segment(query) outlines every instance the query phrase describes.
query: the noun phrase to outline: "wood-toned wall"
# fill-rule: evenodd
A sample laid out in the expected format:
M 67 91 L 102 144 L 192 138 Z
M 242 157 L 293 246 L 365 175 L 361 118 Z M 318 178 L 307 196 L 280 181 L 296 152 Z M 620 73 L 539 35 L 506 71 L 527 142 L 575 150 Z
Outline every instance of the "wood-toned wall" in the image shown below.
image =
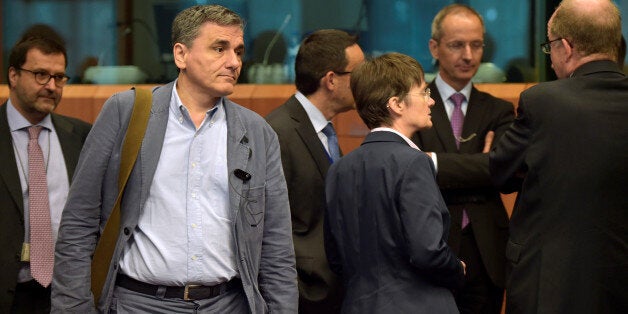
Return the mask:
M 77 85 L 71 84 L 64 87 L 63 98 L 56 110 L 57 113 L 75 117 L 91 123 L 95 121 L 105 101 L 114 93 L 130 89 L 132 85 Z M 238 84 L 233 94 L 229 96 L 231 100 L 264 116 L 283 103 L 295 93 L 295 85 L 272 85 Z M 334 118 L 334 122 L 342 151 L 346 154 L 360 145 L 364 137 L 369 131 L 355 111 L 350 111 L 340 114 Z M 497 97 L 510 101 L 516 106 L 521 92 L 536 83 L 503 83 L 501 84 L 474 84 L 478 89 L 488 92 Z M 511 212 L 516 194 L 502 195 L 506 208 Z M 9 91 L 7 85 L 0 85 L 0 103 L 4 103 L 8 97 Z M 156 85 L 139 85 L 136 87 L 151 88 Z

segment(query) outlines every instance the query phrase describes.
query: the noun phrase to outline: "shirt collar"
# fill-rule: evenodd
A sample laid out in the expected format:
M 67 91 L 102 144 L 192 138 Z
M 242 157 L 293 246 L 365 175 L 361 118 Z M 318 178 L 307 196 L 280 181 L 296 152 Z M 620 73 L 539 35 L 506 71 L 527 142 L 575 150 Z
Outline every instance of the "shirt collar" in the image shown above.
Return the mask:
M 7 116 L 9 127 L 11 132 L 26 128 L 27 128 L 33 125 L 15 108 L 10 99 L 8 99 L 7 104 Z M 53 126 L 50 114 L 47 114 L 43 120 L 35 125 L 40 125 L 49 130 L 53 130 Z
M 464 95 L 467 102 L 470 98 L 470 94 L 472 89 L 472 82 L 470 81 L 459 91 L 457 91 L 445 82 L 440 75 L 440 71 L 435 78 L 435 83 L 438 90 L 443 101 L 448 100 L 453 94 L 458 92 Z
M 176 118 L 181 122 L 185 118 L 191 121 L 187 108 L 183 104 L 178 94 L 176 86 L 177 83 L 175 79 L 172 95 L 170 102 L 170 110 L 176 114 Z M 225 117 L 224 110 L 224 97 L 220 97 L 214 106 L 206 112 L 206 117 L 203 123 L 208 120 L 214 122 Z
M 316 132 L 317 133 L 321 132 L 323 128 L 327 125 L 329 121 L 327 121 L 322 113 L 314 104 L 310 102 L 308 98 L 300 92 L 298 90 L 295 94 L 295 96 L 306 112 Z
M 414 143 L 414 142 L 404 135 L 396 130 L 392 128 L 386 127 L 378 127 L 373 129 L 372 128 L 371 132 L 386 131 L 394 133 L 398 135 L 403 138 L 406 143 L 411 147 L 420 151 L 422 150 Z

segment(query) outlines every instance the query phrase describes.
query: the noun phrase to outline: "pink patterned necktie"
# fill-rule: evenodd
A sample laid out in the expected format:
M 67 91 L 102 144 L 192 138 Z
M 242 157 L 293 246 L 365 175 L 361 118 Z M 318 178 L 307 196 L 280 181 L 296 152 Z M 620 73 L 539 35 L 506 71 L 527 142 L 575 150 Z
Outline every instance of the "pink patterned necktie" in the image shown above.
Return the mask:
M 43 286 L 46 287 L 51 284 L 54 259 L 54 250 L 52 236 L 49 200 L 47 185 L 46 172 L 42 150 L 38 142 L 38 138 L 42 128 L 41 126 L 32 126 L 28 128 L 29 135 L 28 152 L 28 161 L 29 173 L 28 177 L 29 199 L 30 235 L 30 264 L 32 277 Z
M 454 137 L 455 137 L 456 145 L 459 149 L 460 142 L 464 121 L 464 115 L 461 108 L 462 104 L 465 99 L 464 95 L 460 93 L 456 93 L 449 97 L 454 102 L 454 108 L 451 115 L 450 120 Z
M 462 104 L 465 99 L 464 95 L 460 93 L 456 93 L 449 97 L 454 102 L 454 108 L 450 118 L 453 134 L 455 138 L 456 145 L 459 149 L 460 144 L 460 140 L 464 123 L 464 115 L 461 108 Z M 461 228 L 463 229 L 469 224 L 469 220 L 468 215 L 464 208 L 462 214 Z

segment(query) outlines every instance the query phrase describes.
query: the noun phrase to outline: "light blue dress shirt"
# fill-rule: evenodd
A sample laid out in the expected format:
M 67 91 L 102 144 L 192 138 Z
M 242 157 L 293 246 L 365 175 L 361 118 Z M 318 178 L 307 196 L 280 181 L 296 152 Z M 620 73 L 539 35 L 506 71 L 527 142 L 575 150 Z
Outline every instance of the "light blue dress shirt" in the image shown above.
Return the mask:
M 222 98 L 207 114 L 197 130 L 186 108 L 181 102 L 175 87 L 172 96 L 164 143 L 146 203 L 140 215 L 138 226 L 134 233 L 134 241 L 128 241 L 120 263 L 121 271 L 131 277 L 152 284 L 179 286 L 190 284 L 212 285 L 229 280 L 237 275 L 237 271 L 233 233 L 232 214 L 229 209 L 229 198 L 227 156 L 227 129 L 225 112 Z

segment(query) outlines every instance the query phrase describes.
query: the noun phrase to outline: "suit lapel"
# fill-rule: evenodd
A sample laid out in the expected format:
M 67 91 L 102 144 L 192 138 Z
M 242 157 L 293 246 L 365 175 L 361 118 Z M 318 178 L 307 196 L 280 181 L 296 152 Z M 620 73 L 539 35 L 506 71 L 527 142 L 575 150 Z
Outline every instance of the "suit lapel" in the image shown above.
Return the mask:
M 77 165 L 82 145 L 82 139 L 78 135 L 74 133 L 74 126 L 66 120 L 59 118 L 59 116 L 55 114 L 51 114 L 51 119 L 58 137 L 64 158 L 65 163 L 68 176 L 68 182 L 70 182 L 74 174 L 75 166 Z
M 432 93 L 435 103 L 431 110 L 431 113 L 433 125 L 433 129 L 443 146 L 446 152 L 457 152 L 458 150 L 455 143 L 455 139 L 449 118 L 445 109 L 444 103 L 434 82 L 432 82 L 429 87 L 433 91 Z
M 320 174 L 324 177 L 330 165 L 329 159 L 324 147 L 315 131 L 313 126 L 305 110 L 295 97 L 293 96 L 286 105 L 291 118 L 294 122 L 295 130 L 305 145 L 313 159 L 316 163 Z
M 4 181 L 4 183 L 14 201 L 18 206 L 23 215 L 23 199 L 21 189 L 21 185 L 14 152 L 11 134 L 8 124 L 7 111 L 7 103 L 5 102 L 0 108 L 0 148 L 0 159 L 6 162 L 0 169 L 0 180 Z M 4 206 L 7 204 L 1 204 Z
M 482 96 L 475 87 L 473 87 L 470 96 L 464 122 L 462 133 L 462 137 L 465 138 L 470 139 L 468 142 L 462 142 L 460 145 L 460 152 L 471 153 L 476 153 L 475 149 L 476 145 L 469 145 L 480 139 L 477 138 L 477 132 L 480 131 L 483 118 L 486 115 L 488 106 L 481 105 L 484 101 Z M 472 139 L 473 134 L 476 134 L 475 138 Z

